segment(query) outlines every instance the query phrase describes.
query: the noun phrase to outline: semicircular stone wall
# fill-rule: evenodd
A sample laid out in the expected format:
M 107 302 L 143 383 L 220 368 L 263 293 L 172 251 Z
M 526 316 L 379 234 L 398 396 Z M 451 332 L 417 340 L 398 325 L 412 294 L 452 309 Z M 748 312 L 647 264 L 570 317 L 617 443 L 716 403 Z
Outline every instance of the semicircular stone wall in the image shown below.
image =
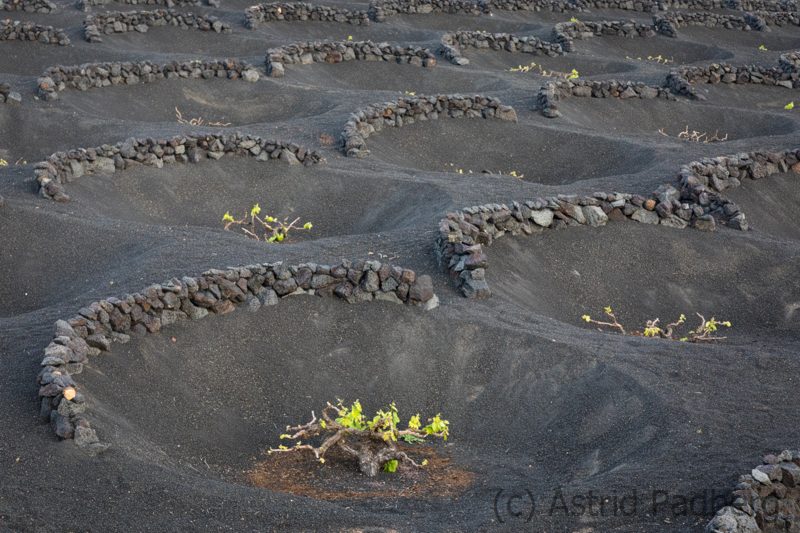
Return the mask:
M 452 94 L 450 95 L 418 96 L 403 96 L 395 101 L 370 105 L 353 113 L 345 124 L 342 134 L 342 146 L 346 156 L 362 158 L 369 155 L 365 139 L 376 132 L 380 131 L 385 127 L 399 127 L 421 121 L 436 120 L 442 117 L 457 118 L 493 118 L 506 121 L 517 122 L 516 111 L 510 106 L 504 105 L 497 98 L 479 95 L 471 96 Z
M 152 61 L 92 63 L 70 66 L 56 66 L 48 68 L 37 80 L 37 92 L 39 97 L 47 101 L 58 99 L 58 93 L 67 89 L 75 89 L 83 91 L 91 89 L 117 85 L 134 85 L 144 83 L 150 83 L 163 79 L 204 79 L 219 78 L 256 82 L 260 76 L 257 70 L 248 63 L 235 59 L 223 60 L 196 60 L 180 62 L 157 63 Z
M 738 230 L 748 230 L 746 217 L 735 203 L 721 194 L 725 190 L 739 186 L 743 179 L 756 180 L 797 167 L 800 157 L 800 148 L 781 152 L 754 152 L 702 159 L 681 167 L 676 185 L 664 184 L 647 196 L 615 192 L 611 193 L 598 192 L 590 196 L 564 195 L 514 202 L 509 206 L 505 204 L 489 204 L 470 207 L 448 214 L 440 221 L 436 249 L 439 262 L 463 295 L 469 298 L 487 298 L 492 294 L 485 277 L 488 259 L 483 248 L 506 234 L 514 235 L 539 233 L 546 229 L 556 229 L 582 225 L 603 226 L 610 220 L 626 220 L 681 229 L 690 226 L 703 231 L 713 231 L 719 222 Z
M 757 466 L 748 473 L 740 476 L 735 489 L 732 493 L 733 505 L 722 507 L 704 529 L 708 533 L 790 533 L 800 530 L 800 450 L 785 450 L 777 454 L 770 454 L 763 457 L 762 464 Z
M 375 43 L 371 41 L 343 41 L 313 41 L 299 42 L 275 48 L 269 49 L 266 56 L 266 70 L 268 75 L 272 77 L 283 77 L 285 73 L 285 65 L 324 63 L 335 64 L 350 61 L 385 61 L 431 68 L 435 67 L 437 63 L 435 56 L 429 49 L 415 46 L 402 46 L 385 43 Z
M 278 160 L 291 165 L 312 165 L 324 162 L 324 158 L 318 153 L 297 144 L 274 140 L 268 140 L 255 136 L 234 133 L 230 134 L 197 134 L 177 136 L 167 139 L 141 139 L 131 138 L 119 143 L 92 148 L 83 148 L 54 153 L 44 161 L 35 164 L 35 176 L 40 188 L 40 193 L 43 197 L 62 202 L 70 200 L 64 189 L 64 184 L 86 174 L 112 174 L 133 165 L 148 165 L 160 168 L 165 164 L 180 163 L 197 163 L 205 159 L 218 160 L 227 154 L 254 157 L 259 161 Z
M 154 334 L 179 321 L 202 319 L 212 315 L 225 315 L 244 305 L 252 311 L 278 303 L 281 298 L 298 295 L 334 296 L 349 303 L 381 301 L 413 305 L 431 309 L 438 305 L 430 276 L 417 274 L 412 270 L 376 261 L 344 261 L 336 266 L 308 263 L 292 266 L 276 263 L 257 264 L 223 270 L 210 270 L 197 277 L 187 276 L 148 286 L 140 292 L 100 300 L 80 309 L 74 317 L 56 321 L 53 341 L 45 348 L 37 381 L 42 421 L 49 422 L 59 439 L 72 439 L 80 446 L 95 450 L 105 449 L 86 415 L 87 401 L 72 376 L 81 372 L 91 356 L 110 351 L 114 342 L 127 343 L 133 335 Z

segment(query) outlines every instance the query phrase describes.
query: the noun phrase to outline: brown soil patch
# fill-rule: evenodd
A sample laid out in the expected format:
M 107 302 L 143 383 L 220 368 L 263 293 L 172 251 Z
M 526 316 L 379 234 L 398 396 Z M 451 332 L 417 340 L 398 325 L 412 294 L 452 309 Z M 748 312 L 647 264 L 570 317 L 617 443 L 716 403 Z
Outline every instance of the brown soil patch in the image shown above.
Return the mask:
M 269 455 L 246 474 L 247 483 L 259 487 L 324 500 L 354 500 L 372 498 L 406 498 L 413 499 L 454 497 L 462 493 L 473 483 L 474 474 L 457 466 L 450 457 L 432 447 L 416 446 L 401 446 L 416 462 L 428 459 L 428 464 L 422 468 L 400 464 L 396 473 L 381 472 L 374 478 L 369 478 L 360 473 L 357 461 L 335 448 L 326 454 L 326 463 L 320 464 L 311 453 L 282 453 Z

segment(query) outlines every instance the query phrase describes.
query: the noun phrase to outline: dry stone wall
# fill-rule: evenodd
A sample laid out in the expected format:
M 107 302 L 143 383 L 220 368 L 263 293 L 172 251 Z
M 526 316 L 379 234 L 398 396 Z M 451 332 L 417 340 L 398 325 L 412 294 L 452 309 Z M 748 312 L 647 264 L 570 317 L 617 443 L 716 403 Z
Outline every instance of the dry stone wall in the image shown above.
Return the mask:
M 619 98 L 623 99 L 634 98 L 659 98 L 674 99 L 676 95 L 685 96 L 692 99 L 704 100 L 705 96 L 698 93 L 694 85 L 700 83 L 715 84 L 719 83 L 734 84 L 748 83 L 789 88 L 800 88 L 800 51 L 781 54 L 777 67 L 770 67 L 754 65 L 734 66 L 726 64 L 713 64 L 702 66 L 693 66 L 674 69 L 667 75 L 663 86 L 652 86 L 640 82 L 609 80 L 596 81 L 586 80 L 560 80 L 548 83 L 541 87 L 537 94 L 536 107 L 546 117 L 555 118 L 561 115 L 558 105 L 559 101 L 567 97 Z
M 87 418 L 87 400 L 72 377 L 81 372 L 90 357 L 109 352 L 114 343 L 127 343 L 133 335 L 154 334 L 180 321 L 199 320 L 212 315 L 225 315 L 242 306 L 256 312 L 261 307 L 277 304 L 281 298 L 302 294 L 333 296 L 351 303 L 382 301 L 421 306 L 430 310 L 438 305 L 430 276 L 417 274 L 411 270 L 376 261 L 344 261 L 337 265 L 324 265 L 311 263 L 289 266 L 282 263 L 266 263 L 222 270 L 210 270 L 197 277 L 174 278 L 163 283 L 151 285 L 139 292 L 100 300 L 80 309 L 74 317 L 56 321 L 53 341 L 45 348 L 37 381 L 41 419 L 51 425 L 56 435 L 62 439 L 73 439 L 77 445 L 97 452 L 105 448 Z
M 431 68 L 436 66 L 436 59 L 434 54 L 426 48 L 411 46 L 401 46 L 384 43 L 374 43 L 370 41 L 311 41 L 297 43 L 267 50 L 266 63 L 267 74 L 272 77 L 283 77 L 285 73 L 285 64 L 339 63 L 354 60 L 369 61 L 389 61 Z
M 670 37 L 677 37 L 678 29 L 682 27 L 699 26 L 710 28 L 720 28 L 745 31 L 767 31 L 769 25 L 786 24 L 792 19 L 791 14 L 785 13 L 749 12 L 742 15 L 732 15 L 709 12 L 669 12 L 654 16 L 654 24 L 658 33 Z
M 312 20 L 357 24 L 367 24 L 371 21 L 384 22 L 392 16 L 437 13 L 471 15 L 491 15 L 493 10 L 517 11 L 581 12 L 599 9 L 612 9 L 655 13 L 676 9 L 707 11 L 725 9 L 769 11 L 797 11 L 795 0 L 584 0 L 372 0 L 367 10 L 351 10 L 339 7 L 316 5 L 302 2 L 272 3 L 254 5 L 246 10 L 246 26 L 253 28 L 262 22 L 277 21 Z
M 789 88 L 800 88 L 800 51 L 781 54 L 777 67 L 769 67 L 754 65 L 748 65 L 736 66 L 728 64 L 712 64 L 704 66 L 691 66 L 673 70 L 667 76 L 666 85 L 672 92 L 694 99 L 705 100 L 703 95 L 698 94 L 694 85 L 699 84 L 756 84 Z
M 609 80 L 596 81 L 580 79 L 576 80 L 560 80 L 548 83 L 541 88 L 537 95 L 536 105 L 543 115 L 549 118 L 555 118 L 561 115 L 558 105 L 559 100 L 569 97 L 614 98 L 627 99 L 632 98 L 649 99 L 658 98 L 675 99 L 668 88 L 648 85 L 641 82 Z
M 532 36 L 521 36 L 505 33 L 492 33 L 480 31 L 457 31 L 445 33 L 441 40 L 441 46 L 440 51 L 443 57 L 453 64 L 460 65 L 465 65 L 469 63 L 468 59 L 462 56 L 462 49 L 467 47 L 481 49 L 501 50 L 516 53 L 524 53 L 536 55 L 556 56 L 565 54 L 561 44 L 551 43 Z
M 84 22 L 84 39 L 89 42 L 102 42 L 102 35 L 110 35 L 116 33 L 135 32 L 146 33 L 151 27 L 166 26 L 171 26 L 183 29 L 195 29 L 203 31 L 212 31 L 218 33 L 231 31 L 230 23 L 221 21 L 217 17 L 184 12 L 177 12 L 173 10 L 160 9 L 149 11 L 127 11 L 107 12 L 87 16 Z
M 582 12 L 603 9 L 611 9 L 655 13 L 677 9 L 707 11 L 724 9 L 770 11 L 797 11 L 797 0 L 478 0 L 474 1 L 454 0 L 372 0 L 369 9 L 369 18 L 382 23 L 386 18 L 399 14 L 445 13 L 456 14 L 486 15 L 495 10 L 520 11 Z
M 736 9 L 746 11 L 798 11 L 800 4 L 795 0 L 725 0 L 725 7 L 732 9 Z
M 780 453 L 766 455 L 759 466 L 755 467 L 750 473 L 741 476 L 732 495 L 734 499 L 733 504 L 720 509 L 704 530 L 708 533 L 789 533 L 800 531 L 800 451 L 785 450 Z
M 211 7 L 219 7 L 220 4 L 219 0 L 205 0 L 205 3 L 201 0 L 78 0 L 76 3 L 76 8 L 89 12 L 93 6 L 103 6 L 111 4 L 113 2 L 130 5 L 155 5 L 164 6 L 168 8 L 188 6 L 196 6 L 207 5 Z
M 50 13 L 57 10 L 57 8 L 55 4 L 49 0 L 0 0 L 0 11 L 22 11 L 30 13 Z
M 65 46 L 70 44 L 70 40 L 63 29 L 57 29 L 51 26 L 40 25 L 32 22 L 26 22 L 15 20 L 5 19 L 7 20 L 0 20 L 0 41 L 20 41 L 37 42 L 43 44 L 54 44 Z
M 571 52 L 575 51 L 574 40 L 584 40 L 590 38 L 602 36 L 617 36 L 629 38 L 638 37 L 653 37 L 657 33 L 654 26 L 640 23 L 630 20 L 628 21 L 588 21 L 566 22 L 555 24 L 553 31 L 553 41 L 561 45 L 566 52 Z
M 259 79 L 259 72 L 248 63 L 234 59 L 200 61 L 172 62 L 161 64 L 149 61 L 96 63 L 72 66 L 57 66 L 47 69 L 37 81 L 37 90 L 39 97 L 48 101 L 57 99 L 59 92 L 69 89 L 86 90 L 115 85 L 134 85 L 144 83 L 150 83 L 163 79 L 201 79 L 221 78 L 254 82 Z
M 11 86 L 7 83 L 0 82 L 0 103 L 19 104 L 22 99 L 20 94 L 12 90 Z
M 459 118 L 491 118 L 516 122 L 517 118 L 516 112 L 512 107 L 504 105 L 497 98 L 479 95 L 468 96 L 456 95 L 416 96 L 401 97 L 397 101 L 370 105 L 353 113 L 345 124 L 342 134 L 342 148 L 347 156 L 363 158 L 369 155 L 365 139 L 375 132 L 379 132 L 385 127 L 399 127 L 421 121 L 435 120 L 442 117 Z
M 237 133 L 229 134 L 195 134 L 164 139 L 139 139 L 131 138 L 119 143 L 92 148 L 82 148 L 53 154 L 45 160 L 35 165 L 35 175 L 42 196 L 57 201 L 68 201 L 69 197 L 64 190 L 64 184 L 87 174 L 109 174 L 139 165 L 146 165 L 162 168 L 164 164 L 181 163 L 197 163 L 205 159 L 217 160 L 228 154 L 254 157 L 259 161 L 279 160 L 291 165 L 309 165 L 323 163 L 324 159 L 320 154 L 293 143 L 278 141 Z
M 664 184 L 647 196 L 615 192 L 611 193 L 599 192 L 589 196 L 565 195 L 536 198 L 510 204 L 485 204 L 449 213 L 441 220 L 436 245 L 438 261 L 463 295 L 469 298 L 486 298 L 492 294 L 485 278 L 488 259 L 483 249 L 507 233 L 531 235 L 545 230 L 584 225 L 597 227 L 604 225 L 610 220 L 627 220 L 676 228 L 692 227 L 705 231 L 713 231 L 719 222 L 740 230 L 748 230 L 746 218 L 735 203 L 721 195 L 722 191 L 737 186 L 745 179 L 760 179 L 779 172 L 786 172 L 800 160 L 800 149 L 777 152 L 754 152 L 704 159 L 682 167 L 676 184 Z
M 384 22 L 386 18 L 401 14 L 417 14 L 438 13 L 479 15 L 491 13 L 489 3 L 483 1 L 461 0 L 373 0 L 369 6 L 369 17 L 377 22 Z
M 364 10 L 358 10 L 354 11 L 342 8 L 314 4 L 303 2 L 295 2 L 291 3 L 278 3 L 258 4 L 245 9 L 246 27 L 252 29 L 265 22 L 286 21 L 312 21 L 346 23 L 357 25 L 368 25 L 370 21 L 368 12 Z

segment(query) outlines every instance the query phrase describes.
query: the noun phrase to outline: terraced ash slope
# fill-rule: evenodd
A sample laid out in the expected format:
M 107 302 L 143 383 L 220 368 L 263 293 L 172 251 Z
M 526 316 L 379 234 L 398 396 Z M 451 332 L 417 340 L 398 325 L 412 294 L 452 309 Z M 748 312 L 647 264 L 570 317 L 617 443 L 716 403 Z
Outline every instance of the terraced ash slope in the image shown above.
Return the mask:
M 746 532 L 797 527 L 795 472 L 800 407 L 793 374 L 800 346 L 798 106 L 798 5 L 788 1 L 716 2 L 401 2 L 251 5 L 240 1 L 147 3 L 16 0 L 0 6 L 11 20 L 0 28 L 0 172 L 0 381 L 3 481 L 0 491 L 0 529 L 33 530 L 200 529 L 488 530 L 701 531 L 721 506 L 731 504 L 712 526 L 733 520 Z M 369 410 L 395 400 L 402 413 L 441 411 L 452 423 L 452 440 L 427 452 L 434 469 L 369 480 L 331 465 L 269 462 L 262 454 L 283 430 L 334 398 L 360 399 Z M 630 325 L 697 312 L 734 323 L 721 344 L 693 345 L 596 332 L 580 321 L 608 304 Z M 313 222 L 313 229 L 268 246 L 222 228 L 223 213 L 245 213 L 256 201 L 269 213 Z M 590 492 L 612 497 L 636 494 L 635 508 L 624 513 L 590 513 L 573 502 Z M 712 496 L 686 512 L 672 504 L 699 494 Z M 565 496 L 569 511 L 550 511 L 557 493 Z

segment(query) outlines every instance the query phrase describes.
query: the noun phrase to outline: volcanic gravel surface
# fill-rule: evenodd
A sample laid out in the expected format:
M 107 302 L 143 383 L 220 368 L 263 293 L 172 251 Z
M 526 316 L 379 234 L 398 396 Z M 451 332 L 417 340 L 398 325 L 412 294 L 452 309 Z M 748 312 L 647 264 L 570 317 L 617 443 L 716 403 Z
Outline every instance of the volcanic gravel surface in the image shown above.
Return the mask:
M 83 13 L 64 0 L 55 14 L 9 13 L 8 17 L 66 28 L 71 46 L 0 41 L 0 79 L 22 95 L 22 104 L 0 104 L 0 197 L 0 453 L 0 531 L 570 531 L 700 531 L 722 503 L 707 501 L 686 512 L 669 504 L 699 493 L 727 495 L 764 453 L 800 448 L 800 174 L 789 171 L 726 192 L 747 216 L 752 229 L 743 233 L 723 226 L 713 233 L 626 222 L 503 238 L 487 250 L 492 298 L 472 301 L 459 295 L 437 263 L 434 250 L 438 222 L 449 211 L 484 203 L 599 191 L 648 194 L 663 183 L 672 183 L 682 165 L 703 157 L 798 146 L 799 109 L 784 110 L 796 90 L 755 86 L 697 86 L 705 101 L 573 98 L 560 103 L 561 118 L 546 119 L 534 107 L 538 90 L 549 78 L 509 69 L 535 61 L 549 71 L 579 70 L 581 77 L 660 83 L 674 66 L 720 62 L 774 65 L 780 51 L 800 48 L 797 26 L 759 32 L 681 27 L 678 39 L 598 37 L 576 42 L 576 52 L 554 58 L 466 48 L 469 65 L 458 67 L 439 57 L 435 69 L 381 62 L 287 65 L 285 78 L 267 78 L 263 63 L 267 48 L 313 39 L 368 39 L 437 49 L 442 33 L 459 29 L 505 31 L 548 38 L 553 24 L 569 20 L 571 13 L 496 12 L 493 16 L 404 15 L 366 26 L 311 22 L 273 22 L 248 31 L 243 24 L 247 2 L 222 0 L 222 7 L 192 6 L 174 9 L 218 16 L 234 28 L 226 34 L 166 27 L 109 36 L 92 45 L 82 39 Z M 36 376 L 55 323 L 95 300 L 141 290 L 152 283 L 218 268 L 271 261 L 333 263 L 344 258 L 386 260 L 431 276 L 441 305 L 431 311 L 383 302 L 349 305 L 336 298 L 291 297 L 272 307 L 176 324 L 96 356 L 76 379 L 87 399 L 89 419 L 108 450 L 95 456 L 56 436 L 39 418 Z M 368 411 L 395 401 L 402 414 L 441 412 L 451 423 L 451 438 L 432 447 L 472 482 L 461 492 L 326 499 L 251 486 L 248 475 L 288 424 L 300 423 L 334 399 L 361 400 Z M 235 132 L 290 141 L 321 152 L 327 163 L 310 166 L 232 157 L 82 176 L 64 185 L 72 201 L 60 204 L 38 196 L 33 166 L 55 151 L 117 143 L 129 138 L 164 138 L 196 131 Z M 167 61 L 229 57 L 250 61 L 261 74 L 259 81 L 161 79 L 150 84 L 63 91 L 54 102 L 35 99 L 36 79 L 47 67 L 103 61 Z M 366 138 L 368 158 L 346 158 L 339 149 L 339 134 L 352 112 L 369 104 L 392 101 L 405 94 L 486 94 L 516 108 L 518 122 L 445 118 L 382 130 Z M 733 322 L 721 343 L 703 345 L 622 336 L 596 330 L 579 319 L 585 313 L 598 318 L 609 304 L 630 327 L 698 312 Z M 239 217 L 258 201 L 265 212 L 314 222 L 311 232 L 296 232 L 284 243 L 270 246 L 221 229 L 226 210 Z M 647 14 L 608 9 L 577 15 L 586 20 L 651 19 Z M 684 129 L 727 135 L 725 142 L 691 143 L 677 138 Z M 226 127 L 178 125 L 176 107 L 184 118 L 227 123 Z M 579 508 L 572 499 L 591 494 L 607 507 Z M 609 502 L 634 495 L 622 513 Z M 673 59 L 666 65 L 645 59 L 649 54 Z M 366 2 L 330 3 L 366 10 Z M 114 3 L 108 9 L 142 8 Z

